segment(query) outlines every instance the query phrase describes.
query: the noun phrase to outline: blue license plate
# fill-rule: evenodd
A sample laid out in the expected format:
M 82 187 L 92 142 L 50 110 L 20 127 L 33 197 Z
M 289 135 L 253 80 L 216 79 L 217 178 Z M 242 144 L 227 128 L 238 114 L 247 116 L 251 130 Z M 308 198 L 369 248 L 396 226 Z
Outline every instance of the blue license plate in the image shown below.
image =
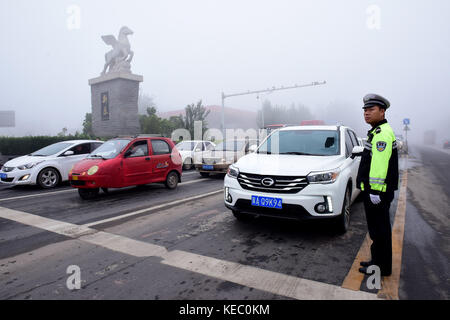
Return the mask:
M 7 179 L 7 174 L 4 173 L 0 173 L 0 178 L 3 179 Z
M 271 208 L 282 209 L 282 200 L 281 198 L 277 198 L 258 196 L 252 196 L 251 203 L 252 206 L 256 206 L 263 207 Z
M 205 170 L 214 170 L 214 166 L 212 165 L 202 165 L 202 169 Z

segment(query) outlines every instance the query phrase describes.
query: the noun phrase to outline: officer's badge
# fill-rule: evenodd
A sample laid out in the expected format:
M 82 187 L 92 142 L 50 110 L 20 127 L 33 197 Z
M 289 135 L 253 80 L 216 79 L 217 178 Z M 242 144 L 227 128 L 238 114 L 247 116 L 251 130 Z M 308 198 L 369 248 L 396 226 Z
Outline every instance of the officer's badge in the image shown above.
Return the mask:
M 381 152 L 385 150 L 386 146 L 386 142 L 382 141 L 378 141 L 380 142 L 377 142 L 376 147 L 379 152 Z

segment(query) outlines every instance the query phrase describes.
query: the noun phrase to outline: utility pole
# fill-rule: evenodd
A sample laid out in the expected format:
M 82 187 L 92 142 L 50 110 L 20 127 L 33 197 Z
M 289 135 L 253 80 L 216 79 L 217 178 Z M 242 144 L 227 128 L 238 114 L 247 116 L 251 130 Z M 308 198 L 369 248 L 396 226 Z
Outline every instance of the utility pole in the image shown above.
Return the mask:
M 225 109 L 225 99 L 231 97 L 246 95 L 256 94 L 268 92 L 273 93 L 271 92 L 282 90 L 294 89 L 313 86 L 322 85 L 326 84 L 326 80 L 321 82 L 314 82 L 306 84 L 290 86 L 286 87 L 283 86 L 279 87 L 274 87 L 266 89 L 253 91 L 242 92 L 240 93 L 226 94 L 222 92 L 222 133 L 225 140 L 225 115 L 224 117 Z M 264 120 L 264 114 L 262 114 L 263 118 Z M 263 110 L 262 113 L 264 112 Z

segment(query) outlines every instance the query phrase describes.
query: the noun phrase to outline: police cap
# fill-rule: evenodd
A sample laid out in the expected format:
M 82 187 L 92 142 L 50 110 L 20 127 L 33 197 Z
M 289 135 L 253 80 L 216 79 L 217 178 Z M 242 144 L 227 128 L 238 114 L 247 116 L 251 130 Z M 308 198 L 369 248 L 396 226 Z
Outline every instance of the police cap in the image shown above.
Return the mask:
M 367 94 L 363 99 L 364 104 L 363 109 L 368 108 L 375 106 L 378 106 L 382 108 L 387 109 L 390 107 L 390 102 L 385 98 L 379 95 L 375 94 Z

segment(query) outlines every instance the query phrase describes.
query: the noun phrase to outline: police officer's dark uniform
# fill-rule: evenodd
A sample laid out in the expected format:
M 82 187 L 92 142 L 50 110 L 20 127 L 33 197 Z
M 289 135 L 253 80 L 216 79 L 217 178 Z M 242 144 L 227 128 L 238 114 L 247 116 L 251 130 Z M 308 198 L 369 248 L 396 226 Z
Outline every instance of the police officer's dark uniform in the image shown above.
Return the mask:
M 392 129 L 385 119 L 376 124 L 368 131 L 368 135 L 359 168 L 357 179 L 357 187 L 362 190 L 369 234 L 373 242 L 371 246 L 371 261 L 361 263 L 362 267 L 359 271 L 363 273 L 367 273 L 367 267 L 371 265 L 376 265 L 380 267 L 382 276 L 390 276 L 392 269 L 392 244 L 391 227 L 389 213 L 390 205 L 394 197 L 394 191 L 398 189 L 398 155 L 395 135 Z M 385 109 L 390 107 L 389 101 L 381 96 L 373 94 L 368 94 L 363 98 L 364 105 L 363 109 L 374 106 L 378 106 Z M 381 202 L 375 204 L 371 201 L 371 197 L 375 197 L 380 196 Z

